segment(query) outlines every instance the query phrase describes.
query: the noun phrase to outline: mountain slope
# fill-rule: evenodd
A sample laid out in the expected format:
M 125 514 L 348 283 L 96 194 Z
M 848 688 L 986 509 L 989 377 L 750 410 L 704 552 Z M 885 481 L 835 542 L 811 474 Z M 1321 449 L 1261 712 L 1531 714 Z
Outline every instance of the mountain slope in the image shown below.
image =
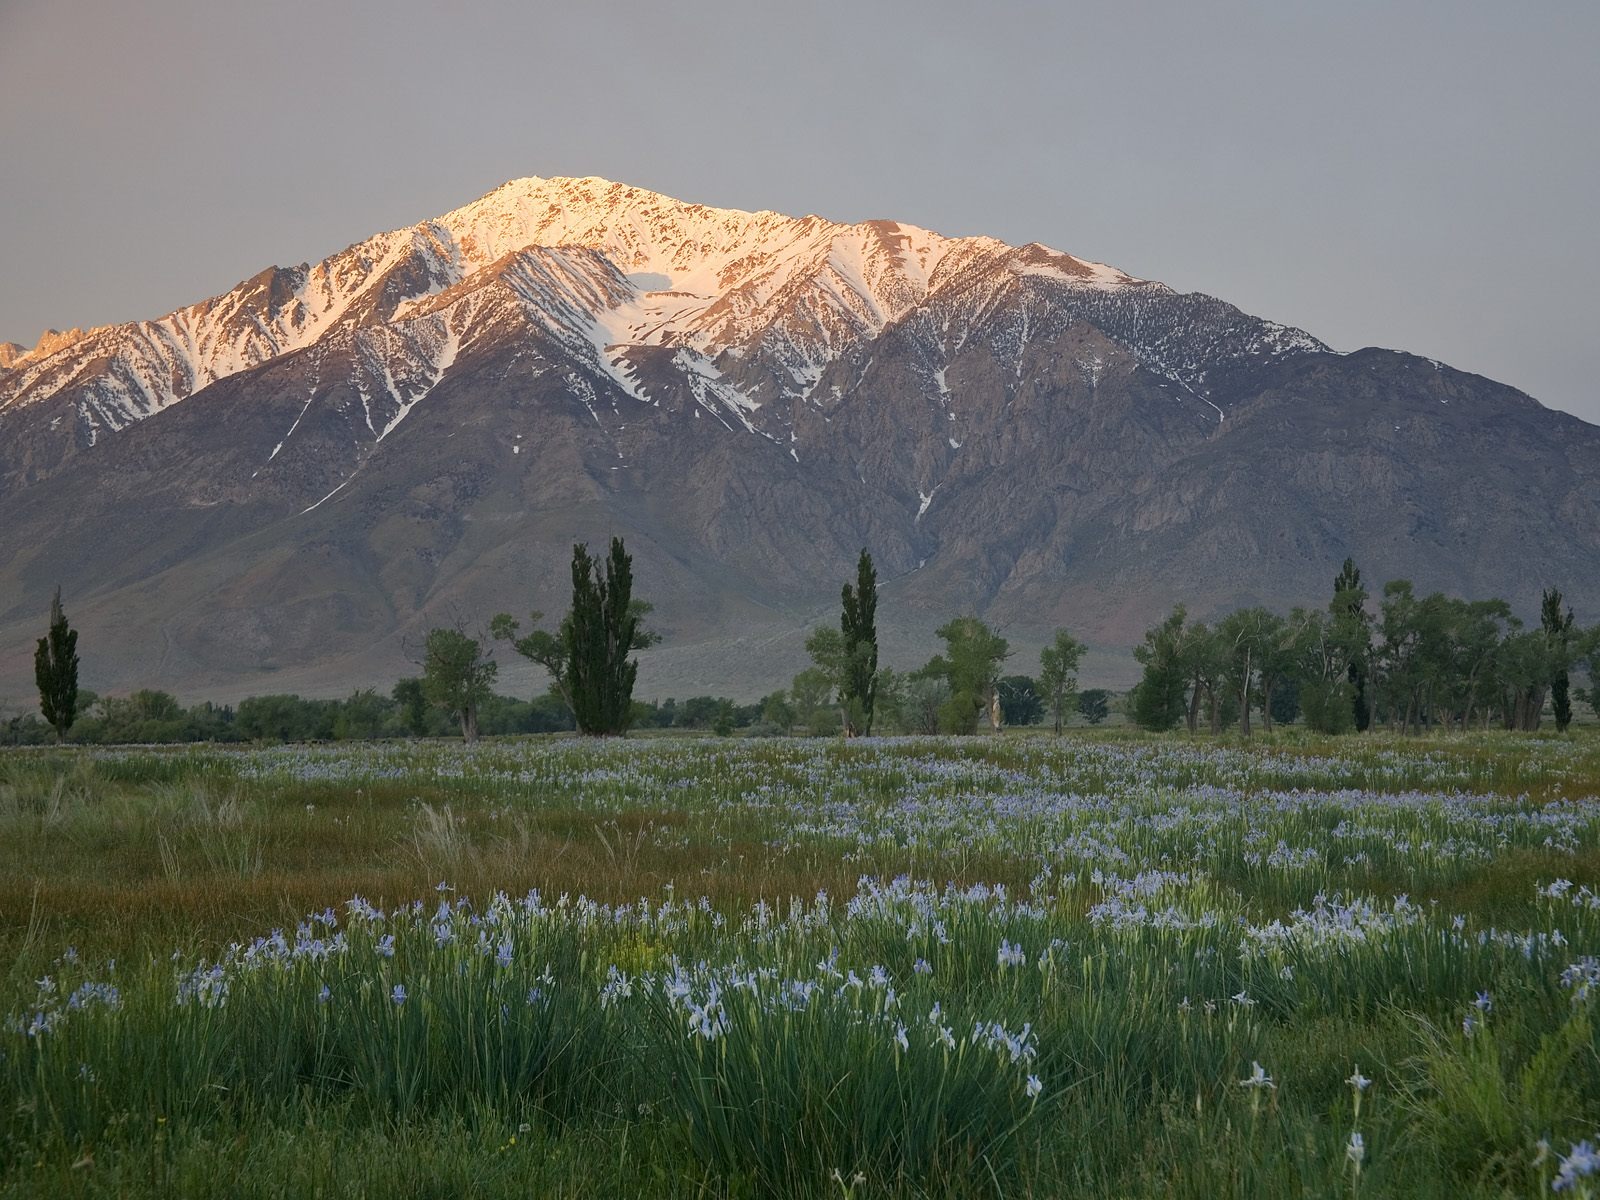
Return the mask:
M 921 661 L 933 626 L 954 610 L 984 612 L 1026 649 L 1062 623 L 1106 648 L 1125 647 L 1176 598 L 1203 612 L 1241 602 L 1320 602 L 1339 560 L 1354 553 L 1366 573 L 1534 606 L 1533 580 L 1600 595 L 1600 431 L 1498 384 L 1391 351 L 1336 355 L 1306 333 L 1043 247 L 940 235 L 888 221 L 851 224 L 704 208 L 602 180 L 518 180 L 446 216 L 366 241 L 315 265 L 265 271 L 226 294 L 157 320 L 64 335 L 0 364 L 0 693 L 25 694 L 28 640 L 57 582 L 84 634 L 87 681 L 97 687 L 157 686 L 224 697 L 285 686 L 320 691 L 391 681 L 428 624 L 506 609 L 560 611 L 571 541 L 625 535 L 667 643 L 644 660 L 646 689 L 757 694 L 797 669 L 804 623 L 828 614 L 859 547 L 871 546 L 885 582 L 886 661 Z M 1127 678 L 1125 650 L 1097 668 L 1110 683 Z

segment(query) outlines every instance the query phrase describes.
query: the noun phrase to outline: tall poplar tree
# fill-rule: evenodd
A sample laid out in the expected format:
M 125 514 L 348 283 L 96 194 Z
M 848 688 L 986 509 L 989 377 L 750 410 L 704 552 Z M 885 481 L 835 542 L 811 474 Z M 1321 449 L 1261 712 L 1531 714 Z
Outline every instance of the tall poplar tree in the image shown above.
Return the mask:
M 78 633 L 71 628 L 61 606 L 60 590 L 58 586 L 53 596 L 47 635 L 38 641 L 35 658 L 35 671 L 40 700 L 40 710 L 44 718 L 55 730 L 58 740 L 63 738 L 74 722 L 77 709 L 79 660 L 76 649 Z
M 1553 714 L 1558 731 L 1564 732 L 1570 724 L 1572 715 L 1569 673 L 1571 659 L 1570 646 L 1574 615 L 1570 607 L 1562 614 L 1562 594 L 1555 588 L 1543 590 L 1541 601 L 1541 624 L 1549 650 L 1549 660 L 1551 668 L 1550 691 Z
M 1351 558 L 1347 557 L 1333 585 L 1334 595 L 1329 609 L 1334 619 L 1334 636 L 1348 657 L 1347 675 L 1352 689 L 1352 714 L 1356 731 L 1361 732 L 1368 730 L 1371 719 L 1371 705 L 1367 692 L 1371 639 L 1370 620 L 1365 610 L 1367 594 L 1361 580 L 1361 574 Z
M 631 559 L 619 538 L 613 538 L 609 556 L 604 562 L 591 556 L 585 544 L 574 543 L 571 573 L 573 584 L 572 605 L 554 633 L 536 628 L 523 635 L 518 622 L 505 612 L 495 615 L 490 626 L 495 637 L 510 642 L 517 653 L 546 669 L 581 733 L 598 736 L 626 733 L 632 721 L 632 694 L 638 664 L 628 654 L 657 644 L 659 636 L 645 629 L 642 622 L 652 606 L 632 597 Z M 536 610 L 531 618 L 535 625 L 543 618 Z
M 640 611 L 632 599 L 631 556 L 626 553 L 622 539 L 614 537 L 605 563 L 591 557 L 583 544 L 575 545 L 572 565 L 573 603 L 563 628 L 567 654 L 565 679 L 578 729 L 587 735 L 619 735 L 626 732 L 632 721 L 632 695 L 638 668 L 637 660 L 628 658 L 640 639 Z
M 840 695 L 844 711 L 846 736 L 871 735 L 878 680 L 878 651 L 875 615 L 877 598 L 875 570 L 869 553 L 864 547 L 859 556 L 856 586 L 845 583 L 842 590 L 841 630 L 843 641 L 843 656 Z

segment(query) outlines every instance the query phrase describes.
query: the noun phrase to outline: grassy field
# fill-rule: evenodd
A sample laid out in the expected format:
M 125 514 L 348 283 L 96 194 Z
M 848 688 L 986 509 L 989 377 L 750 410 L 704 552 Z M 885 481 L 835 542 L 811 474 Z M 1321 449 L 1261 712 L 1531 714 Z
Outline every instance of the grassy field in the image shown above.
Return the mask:
M 1584 1151 L 1600 1124 L 1600 736 L 1313 739 L 1290 731 L 1243 744 L 1122 734 L 868 741 L 668 740 L 149 750 L 16 751 L 0 758 L 0 1196 L 1321 1196 L 1466 1197 L 1600 1194 L 1600 1164 Z

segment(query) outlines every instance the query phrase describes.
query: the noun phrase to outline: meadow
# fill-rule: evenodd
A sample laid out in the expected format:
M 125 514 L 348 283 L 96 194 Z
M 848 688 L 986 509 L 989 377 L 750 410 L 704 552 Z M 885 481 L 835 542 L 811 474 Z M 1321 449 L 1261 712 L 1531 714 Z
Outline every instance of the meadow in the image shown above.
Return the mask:
M 0 754 L 0 1196 L 1483 1196 L 1600 1195 L 1600 735 L 1317 736 L 1289 729 L 1249 742 L 1112 732 L 970 738 L 517 740 L 224 749 L 25 749 Z

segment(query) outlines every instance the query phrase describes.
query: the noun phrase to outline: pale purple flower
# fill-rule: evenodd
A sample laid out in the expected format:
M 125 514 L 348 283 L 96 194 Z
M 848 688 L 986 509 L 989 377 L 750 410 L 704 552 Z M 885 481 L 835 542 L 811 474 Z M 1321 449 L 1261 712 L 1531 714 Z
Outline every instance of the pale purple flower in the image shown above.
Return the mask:
M 1600 1170 L 1600 1155 L 1592 1141 L 1585 1140 L 1572 1145 L 1567 1155 L 1560 1160 L 1557 1173 L 1551 1185 L 1552 1191 L 1563 1191 L 1571 1188 L 1576 1180 L 1590 1176 Z

